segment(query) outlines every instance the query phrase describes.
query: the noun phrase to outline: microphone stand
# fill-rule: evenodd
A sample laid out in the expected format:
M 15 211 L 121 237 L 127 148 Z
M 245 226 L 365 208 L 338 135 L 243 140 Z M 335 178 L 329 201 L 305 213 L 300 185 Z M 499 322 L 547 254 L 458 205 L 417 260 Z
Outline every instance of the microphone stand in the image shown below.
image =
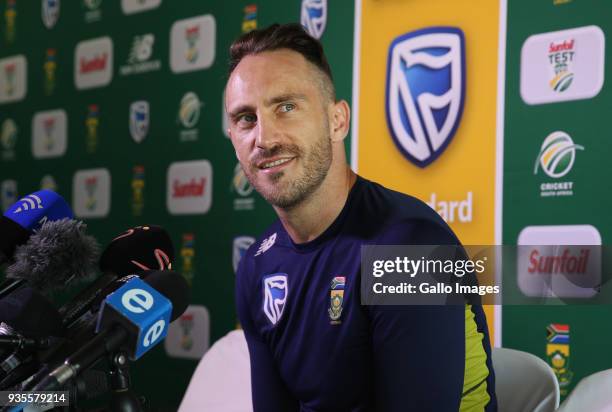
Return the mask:
M 111 396 L 110 410 L 114 412 L 145 412 L 143 405 L 145 401 L 143 397 L 139 398 L 136 394 L 132 392 L 130 388 L 131 384 L 128 359 L 124 352 L 119 351 L 110 356 L 111 369 L 109 373 L 112 391 Z

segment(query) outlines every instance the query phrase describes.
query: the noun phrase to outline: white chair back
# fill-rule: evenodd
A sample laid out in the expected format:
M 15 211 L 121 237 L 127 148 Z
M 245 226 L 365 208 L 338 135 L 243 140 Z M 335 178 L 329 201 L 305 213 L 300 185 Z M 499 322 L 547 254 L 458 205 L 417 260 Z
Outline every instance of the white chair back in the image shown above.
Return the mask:
M 496 392 L 498 404 L 498 412 L 553 412 L 558 408 L 560 395 L 559 386 L 557 379 L 551 367 L 541 359 L 532 354 L 517 350 L 505 348 L 492 348 L 492 359 L 496 382 Z
M 588 376 L 582 379 L 561 405 L 558 412 L 612 412 L 612 369 L 608 369 Z

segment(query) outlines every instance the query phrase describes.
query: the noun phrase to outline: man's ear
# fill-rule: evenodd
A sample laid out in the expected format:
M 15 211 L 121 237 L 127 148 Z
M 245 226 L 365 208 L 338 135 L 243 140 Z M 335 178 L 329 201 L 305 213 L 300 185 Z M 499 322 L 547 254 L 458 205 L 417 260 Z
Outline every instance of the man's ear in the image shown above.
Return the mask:
M 350 125 L 350 108 L 348 104 L 345 100 L 340 100 L 332 105 L 331 109 L 332 111 L 331 115 L 332 119 L 331 124 L 331 138 L 332 142 L 338 142 L 343 140 L 347 136 Z

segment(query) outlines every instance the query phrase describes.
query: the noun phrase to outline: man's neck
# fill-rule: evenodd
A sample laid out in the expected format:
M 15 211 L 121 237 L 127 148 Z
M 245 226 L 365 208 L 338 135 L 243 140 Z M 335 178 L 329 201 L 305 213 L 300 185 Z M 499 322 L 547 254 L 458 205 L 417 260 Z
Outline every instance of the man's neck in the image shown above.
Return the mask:
M 319 188 L 307 199 L 289 210 L 279 208 L 275 209 L 286 231 L 295 243 L 305 243 L 318 237 L 331 225 L 341 212 L 347 200 L 349 193 L 358 176 L 347 166 L 344 170 L 338 172 L 340 178 L 328 175 Z

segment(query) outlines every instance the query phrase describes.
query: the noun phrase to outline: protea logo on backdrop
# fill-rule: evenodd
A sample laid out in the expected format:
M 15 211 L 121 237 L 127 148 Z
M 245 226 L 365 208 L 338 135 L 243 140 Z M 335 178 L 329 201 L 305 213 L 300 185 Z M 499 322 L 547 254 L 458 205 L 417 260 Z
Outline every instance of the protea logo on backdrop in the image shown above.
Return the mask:
M 195 266 L 194 263 L 196 253 L 195 248 L 195 233 L 183 233 L 182 238 L 182 244 L 180 252 L 181 258 L 181 263 L 182 263 L 180 272 L 187 281 L 189 285 L 191 285 L 195 274 L 194 269 Z
M 251 31 L 257 29 L 257 4 L 252 4 L 246 6 L 243 10 L 244 14 L 242 25 L 242 33 L 246 33 Z
M 301 23 L 310 35 L 318 39 L 320 39 L 325 31 L 327 19 L 327 0 L 302 0 L 301 7 Z
M 44 93 L 48 96 L 54 93 L 55 87 L 55 75 L 57 67 L 56 57 L 57 49 L 53 48 L 49 48 L 46 50 L 45 61 L 43 65 L 44 75 Z
M 132 180 L 131 184 L 132 190 L 132 214 L 135 216 L 141 216 L 143 211 L 144 205 L 145 172 L 145 169 L 143 165 L 135 165 L 132 170 Z
M 560 391 L 561 396 L 566 396 L 573 378 L 574 374 L 570 367 L 570 325 L 564 324 L 553 323 L 547 326 L 547 335 L 546 353 L 548 362 L 553 369 L 559 383 Z
M 389 48 L 386 85 L 386 113 L 388 127 L 395 143 L 400 151 L 409 161 L 422 168 L 427 166 L 437 159 L 448 146 L 455 134 L 462 115 L 465 95 L 465 44 L 464 35 L 461 29 L 452 27 L 429 27 L 404 34 L 394 39 Z
M 86 116 L 85 124 L 86 130 L 86 148 L 88 153 L 93 153 L 96 151 L 98 143 L 98 129 L 100 122 L 100 109 L 98 104 L 89 104 L 88 107 L 88 112 Z
M 8 0 L 6 4 L 6 8 L 4 13 L 5 21 L 5 41 L 8 46 L 13 43 L 15 39 L 15 23 L 17 14 L 16 5 L 16 0 Z

